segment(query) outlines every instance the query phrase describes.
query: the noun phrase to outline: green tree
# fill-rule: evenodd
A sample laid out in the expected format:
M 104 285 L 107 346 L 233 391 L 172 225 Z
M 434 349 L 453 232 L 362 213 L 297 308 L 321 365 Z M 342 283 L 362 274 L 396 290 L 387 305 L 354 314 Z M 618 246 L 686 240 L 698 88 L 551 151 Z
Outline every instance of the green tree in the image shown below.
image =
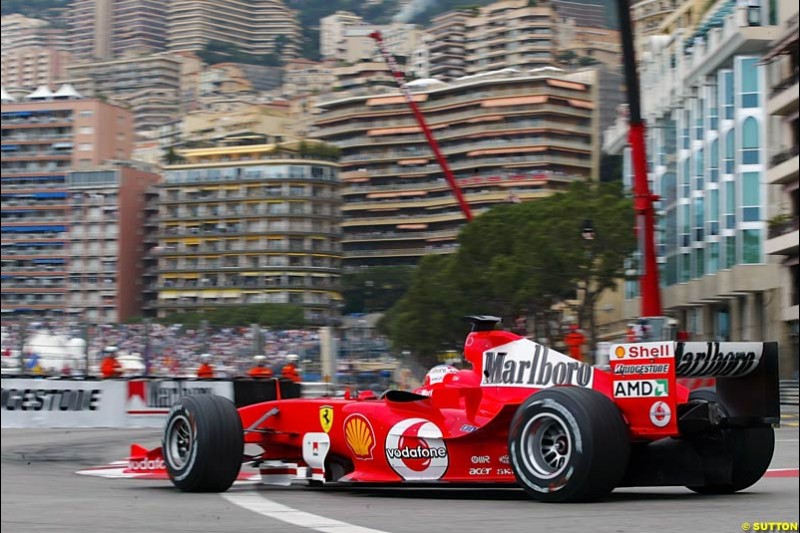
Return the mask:
M 624 274 L 624 261 L 634 249 L 632 205 L 619 184 L 578 182 L 562 193 L 531 202 L 496 206 L 461 230 L 458 253 L 448 257 L 428 257 L 420 265 L 405 296 L 387 315 L 384 327 L 397 348 L 412 350 L 417 356 L 428 357 L 437 345 L 443 342 L 457 345 L 465 330 L 460 317 L 465 314 L 494 314 L 508 320 L 518 316 L 533 317 L 541 327 L 536 333 L 552 341 L 561 335 L 559 331 L 550 331 L 555 304 L 577 297 L 582 302 L 578 313 L 580 322 L 590 330 L 590 337 L 594 339 L 593 309 L 601 293 L 613 287 Z M 581 229 L 588 218 L 596 229 L 594 240 L 584 240 Z
M 405 295 L 387 314 L 379 325 L 379 329 L 390 337 L 395 348 L 411 350 L 419 362 L 426 366 L 434 366 L 438 361 L 438 354 L 443 351 L 460 348 L 469 326 L 462 320 L 467 308 L 454 278 L 458 267 L 455 255 L 446 256 L 432 255 L 423 258 L 415 271 L 411 285 Z
M 342 289 L 345 305 L 343 310 L 344 314 L 385 311 L 401 299 L 410 285 L 414 269 L 410 266 L 376 266 L 367 268 L 354 272 L 342 274 Z
M 265 303 L 207 310 L 203 312 L 181 313 L 172 314 L 157 321 L 164 324 L 181 324 L 192 327 L 198 326 L 204 321 L 216 326 L 247 326 L 251 324 L 257 324 L 267 327 L 285 329 L 302 328 L 305 324 L 303 309 L 299 306 L 288 304 L 279 304 Z

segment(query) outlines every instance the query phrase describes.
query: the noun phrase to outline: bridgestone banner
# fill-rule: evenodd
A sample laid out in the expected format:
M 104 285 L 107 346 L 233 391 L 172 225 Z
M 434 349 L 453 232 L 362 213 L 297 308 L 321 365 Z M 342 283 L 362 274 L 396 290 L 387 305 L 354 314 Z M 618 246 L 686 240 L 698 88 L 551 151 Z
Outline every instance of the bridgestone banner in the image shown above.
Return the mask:
M 2 427 L 45 427 L 49 428 L 70 427 L 124 427 L 126 423 L 124 412 L 125 382 L 115 381 L 68 381 L 37 379 L 2 379 Z

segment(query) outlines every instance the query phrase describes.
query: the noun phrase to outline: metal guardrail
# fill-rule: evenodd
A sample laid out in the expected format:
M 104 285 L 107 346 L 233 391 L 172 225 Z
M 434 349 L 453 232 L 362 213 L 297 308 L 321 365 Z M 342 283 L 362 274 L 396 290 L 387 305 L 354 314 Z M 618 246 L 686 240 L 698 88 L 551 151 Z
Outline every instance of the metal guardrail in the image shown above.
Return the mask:
M 798 385 L 798 381 L 796 378 L 791 380 L 780 380 L 780 403 L 783 405 L 791 405 L 798 406 L 799 398 Z

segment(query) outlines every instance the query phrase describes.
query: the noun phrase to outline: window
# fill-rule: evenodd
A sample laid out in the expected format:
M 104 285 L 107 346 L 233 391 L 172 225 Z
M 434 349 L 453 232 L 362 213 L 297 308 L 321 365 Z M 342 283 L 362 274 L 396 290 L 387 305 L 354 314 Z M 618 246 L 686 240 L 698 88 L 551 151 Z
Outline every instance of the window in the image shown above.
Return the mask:
M 719 190 L 715 189 L 710 190 L 708 195 L 709 201 L 708 212 L 707 216 L 708 222 L 708 235 L 719 235 Z
M 735 135 L 734 130 L 731 130 L 726 134 L 725 143 L 724 170 L 726 174 L 733 174 L 735 165 Z
M 694 278 L 698 278 L 702 277 L 705 273 L 705 250 L 702 248 L 698 248 L 693 250 L 694 260 Z
M 759 106 L 759 94 L 758 64 L 758 59 L 754 58 L 749 58 L 741 60 L 741 75 L 742 79 L 741 84 L 741 106 L 744 108 L 754 108 Z
M 759 164 L 759 125 L 757 120 L 752 117 L 748 117 L 744 122 L 742 129 L 742 164 Z
M 719 151 L 719 145 L 718 140 L 714 139 L 711 143 L 710 147 L 709 160 L 708 164 L 709 166 L 709 177 L 711 183 L 715 183 L 718 181 L 719 169 L 718 171 Z
M 704 232 L 703 228 L 704 220 L 704 198 L 694 198 L 694 225 L 693 230 L 694 236 L 694 240 L 699 242 L 704 240 Z
M 689 282 L 691 275 L 691 257 L 689 253 L 681 254 L 681 262 L 682 264 L 681 269 L 681 282 Z
M 734 72 L 728 71 L 723 72 L 724 94 L 724 118 L 729 120 L 734 118 L 734 106 L 733 73 Z
M 702 190 L 704 187 L 704 150 L 700 148 L 695 155 L 695 174 L 696 178 L 695 187 L 696 190 Z
M 79 113 L 79 116 L 82 118 L 89 118 L 93 116 L 93 111 L 89 110 L 84 110 Z
M 731 181 L 727 181 L 725 184 L 725 227 L 728 229 L 734 229 L 736 220 L 735 211 L 735 182 Z
M 736 238 L 732 236 L 725 238 L 725 268 L 729 269 L 733 267 L 736 263 Z
M 688 198 L 690 195 L 691 180 L 690 167 L 690 159 L 686 158 L 683 162 L 682 167 L 683 167 L 681 187 L 681 196 L 684 198 Z
M 683 119 L 682 137 L 682 148 L 688 149 L 690 145 L 690 133 L 689 129 L 690 121 L 690 115 L 688 111 L 685 111 L 683 115 Z
M 718 127 L 718 107 L 719 103 L 718 96 L 718 87 L 715 79 L 709 89 L 710 98 L 709 105 L 709 128 L 712 130 L 716 130 Z
M 713 242 L 715 243 L 709 243 L 708 247 L 707 262 L 707 273 L 711 274 L 717 272 L 719 269 L 719 243 Z
M 679 243 L 681 247 L 688 247 L 690 244 L 690 204 L 685 204 L 681 206 L 681 225 L 682 227 L 680 243 Z
M 742 220 L 745 222 L 757 222 L 760 218 L 760 184 L 759 173 L 755 172 L 744 172 L 742 180 Z
M 761 262 L 760 235 L 761 231 L 757 229 L 748 229 L 742 231 L 742 263 L 748 264 L 759 263 Z
M 703 118 L 704 100 L 699 98 L 696 105 L 695 116 L 695 140 L 703 140 Z
M 92 134 L 93 132 L 93 127 L 89 126 L 81 126 L 79 129 L 79 133 L 82 134 Z
M 80 151 L 91 151 L 92 149 L 92 144 L 90 143 L 80 143 L 79 148 Z

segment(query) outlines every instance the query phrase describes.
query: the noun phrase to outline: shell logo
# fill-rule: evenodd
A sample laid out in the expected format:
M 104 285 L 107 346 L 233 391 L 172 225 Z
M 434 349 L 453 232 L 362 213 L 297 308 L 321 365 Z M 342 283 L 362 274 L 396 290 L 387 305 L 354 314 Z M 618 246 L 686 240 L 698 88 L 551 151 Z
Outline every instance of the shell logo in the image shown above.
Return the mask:
M 363 415 L 357 414 L 353 414 L 346 418 L 344 425 L 344 431 L 346 443 L 356 458 L 363 460 L 371 460 L 373 457 L 372 452 L 375 446 L 375 441 L 374 432 L 370 423 Z
M 617 346 L 615 350 L 615 356 L 618 358 L 623 358 L 625 355 L 625 348 L 622 346 Z

